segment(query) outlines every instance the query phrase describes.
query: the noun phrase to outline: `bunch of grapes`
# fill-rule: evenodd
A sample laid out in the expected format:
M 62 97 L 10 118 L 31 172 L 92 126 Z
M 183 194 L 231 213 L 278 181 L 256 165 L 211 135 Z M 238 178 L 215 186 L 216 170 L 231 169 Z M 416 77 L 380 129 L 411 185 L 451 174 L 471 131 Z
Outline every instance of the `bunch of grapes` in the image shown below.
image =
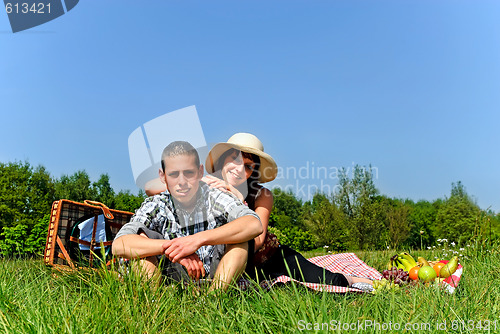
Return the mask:
M 396 267 L 392 267 L 392 269 L 383 271 L 382 274 L 385 279 L 396 284 L 400 285 L 407 284 L 410 280 L 408 272 L 403 270 L 404 269 L 397 269 Z
M 371 292 L 374 294 L 382 293 L 382 292 L 390 290 L 398 291 L 400 287 L 394 281 L 390 282 L 390 281 L 384 278 L 380 279 L 382 280 L 377 280 L 373 281 L 373 287 L 375 289 Z
M 407 272 L 402 269 L 398 269 L 395 267 L 393 267 L 389 270 L 384 270 L 382 273 L 383 277 L 381 280 L 377 280 L 373 282 L 374 291 L 372 293 L 376 294 L 383 291 L 388 290 L 393 290 L 398 291 L 401 285 L 407 284 L 410 280 L 408 272 Z

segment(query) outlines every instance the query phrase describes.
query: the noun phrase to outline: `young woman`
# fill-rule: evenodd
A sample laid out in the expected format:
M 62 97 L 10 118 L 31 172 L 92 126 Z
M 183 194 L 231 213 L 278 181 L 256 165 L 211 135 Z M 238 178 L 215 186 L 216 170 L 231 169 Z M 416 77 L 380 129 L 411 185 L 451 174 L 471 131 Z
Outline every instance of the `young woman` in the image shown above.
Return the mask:
M 277 246 L 276 240 L 267 232 L 269 219 L 273 204 L 273 196 L 271 191 L 259 184 L 274 180 L 277 174 L 277 166 L 273 158 L 265 152 L 261 141 L 252 134 L 244 133 L 236 133 L 225 143 L 218 143 L 212 149 L 207 158 L 205 168 L 211 175 L 204 177 L 203 181 L 212 186 L 231 192 L 247 204 L 260 218 L 264 232 L 254 239 L 254 257 L 249 256 L 250 261 L 247 272 L 255 278 L 276 278 L 285 275 L 302 282 L 319 283 L 347 287 L 357 283 L 355 287 L 370 290 L 372 281 L 368 279 L 348 276 L 338 273 L 333 273 L 308 261 L 299 253 L 287 246 L 283 245 Z

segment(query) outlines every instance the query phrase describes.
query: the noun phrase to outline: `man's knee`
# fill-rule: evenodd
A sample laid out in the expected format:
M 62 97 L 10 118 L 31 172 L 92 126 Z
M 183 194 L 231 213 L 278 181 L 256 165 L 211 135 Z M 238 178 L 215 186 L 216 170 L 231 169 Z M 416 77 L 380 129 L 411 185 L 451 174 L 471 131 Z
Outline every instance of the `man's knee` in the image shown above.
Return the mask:
M 148 278 L 152 278 L 155 274 L 157 272 L 158 266 L 158 261 L 155 255 L 150 257 L 148 257 L 136 260 L 137 259 L 133 259 L 130 263 L 132 268 L 137 274 L 144 275 Z
M 244 243 L 226 245 L 225 252 L 220 262 L 222 262 L 233 265 L 237 267 L 245 267 L 247 262 L 248 256 L 248 242 L 242 242 Z
M 239 271 L 241 267 L 246 266 L 246 262 L 248 257 L 248 242 L 238 243 L 240 244 L 216 245 L 216 246 L 210 269 L 210 277 L 213 278 L 217 270 L 222 270 L 218 267 L 222 263 L 223 266 L 226 266 L 226 270 L 231 267 L 233 267 Z
M 248 254 L 248 250 L 249 246 L 248 247 L 248 242 L 245 242 L 237 244 L 226 245 L 226 249 L 225 254 L 226 254 L 231 251 L 234 252 L 239 252 L 237 253 L 243 252 Z

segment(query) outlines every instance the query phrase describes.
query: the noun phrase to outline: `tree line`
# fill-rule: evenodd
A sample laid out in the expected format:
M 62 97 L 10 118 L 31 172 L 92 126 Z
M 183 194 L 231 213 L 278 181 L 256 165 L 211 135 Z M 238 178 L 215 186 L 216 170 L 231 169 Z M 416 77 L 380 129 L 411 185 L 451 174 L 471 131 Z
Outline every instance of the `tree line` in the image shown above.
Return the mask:
M 332 194 L 316 193 L 310 201 L 303 202 L 291 192 L 284 192 L 278 189 L 273 190 L 275 203 L 270 222 L 273 232 L 288 235 L 287 242 L 298 249 L 305 250 L 323 245 L 335 251 L 356 250 L 374 250 L 390 248 L 425 248 L 436 244 L 437 239 L 444 239 L 462 245 L 474 239 L 482 242 L 500 239 L 500 215 L 490 210 L 482 210 L 469 195 L 461 182 L 452 183 L 450 196 L 443 199 L 414 201 L 409 199 L 390 198 L 379 193 L 373 182 L 373 175 L 370 167 L 355 166 L 351 177 L 346 169 L 342 169 L 339 176 L 338 190 Z M 300 240 L 288 239 L 296 235 Z
M 421 200 L 417 202 L 407 199 L 390 198 L 379 193 L 374 184 L 371 168 L 356 166 L 351 177 L 345 169 L 341 170 L 337 190 L 334 194 L 316 193 L 310 201 L 302 201 L 292 192 L 273 189 L 275 203 L 270 219 L 270 231 L 278 235 L 280 242 L 302 251 L 325 246 L 335 251 L 395 248 L 419 248 L 433 245 L 437 239 L 446 239 L 460 244 L 475 238 L 482 240 L 494 240 L 500 238 L 500 214 L 480 209 L 468 194 L 461 182 L 453 183 L 449 197 L 432 201 Z M 111 208 L 133 212 L 139 207 L 146 196 L 143 190 L 134 195 L 128 190 L 114 191 L 110 184 L 108 174 L 103 174 L 93 183 L 84 169 L 55 179 L 43 166 L 32 167 L 28 162 L 0 163 L 0 253 L 5 256 L 42 254 L 45 244 L 51 206 L 55 200 L 66 199 L 82 202 L 87 199 L 99 201 Z

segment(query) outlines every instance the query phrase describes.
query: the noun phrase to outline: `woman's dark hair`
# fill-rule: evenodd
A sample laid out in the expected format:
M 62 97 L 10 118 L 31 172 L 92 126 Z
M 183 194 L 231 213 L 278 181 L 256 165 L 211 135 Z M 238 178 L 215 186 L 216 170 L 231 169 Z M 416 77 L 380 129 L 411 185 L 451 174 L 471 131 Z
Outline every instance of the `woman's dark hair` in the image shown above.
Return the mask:
M 218 172 L 222 172 L 223 165 L 226 158 L 236 152 L 237 153 L 241 152 L 243 157 L 252 160 L 256 165 L 251 175 L 247 180 L 247 184 L 248 192 L 246 195 L 245 200 L 251 210 L 255 209 L 255 201 L 258 193 L 261 188 L 259 184 L 260 172 L 259 168 L 260 166 L 260 157 L 254 154 L 245 152 L 232 148 L 225 152 L 221 155 L 214 165 L 214 170 Z
M 249 153 L 245 152 L 241 152 L 243 157 L 252 160 L 255 164 L 255 168 L 250 176 L 247 180 L 248 193 L 245 199 L 247 203 L 249 208 L 253 210 L 255 209 L 255 201 L 259 191 L 261 187 L 258 182 L 260 175 L 260 157 L 254 154 Z

